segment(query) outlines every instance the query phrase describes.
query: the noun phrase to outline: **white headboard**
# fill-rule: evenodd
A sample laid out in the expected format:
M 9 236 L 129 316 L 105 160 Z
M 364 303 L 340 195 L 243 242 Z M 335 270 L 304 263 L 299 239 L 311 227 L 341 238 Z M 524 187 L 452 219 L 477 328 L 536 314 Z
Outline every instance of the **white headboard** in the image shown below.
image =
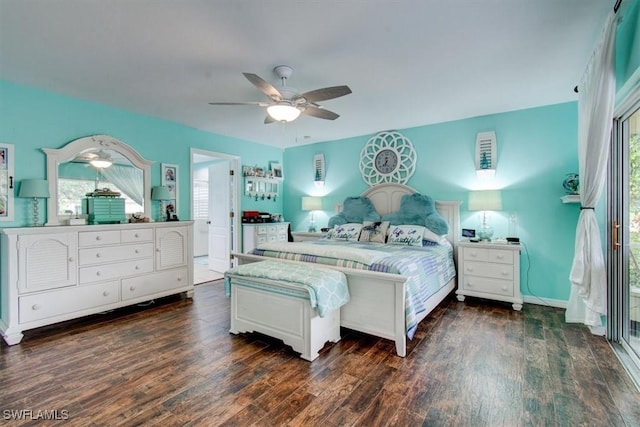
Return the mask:
M 375 207 L 378 214 L 382 216 L 399 210 L 402 196 L 406 194 L 415 194 L 417 191 L 410 187 L 402 184 L 387 183 L 372 186 L 360 195 L 369 198 Z M 449 231 L 447 238 L 454 248 L 454 256 L 457 256 L 457 245 L 460 238 L 459 234 L 460 230 L 460 217 L 459 213 L 461 201 L 435 201 L 435 207 L 438 212 L 449 224 Z

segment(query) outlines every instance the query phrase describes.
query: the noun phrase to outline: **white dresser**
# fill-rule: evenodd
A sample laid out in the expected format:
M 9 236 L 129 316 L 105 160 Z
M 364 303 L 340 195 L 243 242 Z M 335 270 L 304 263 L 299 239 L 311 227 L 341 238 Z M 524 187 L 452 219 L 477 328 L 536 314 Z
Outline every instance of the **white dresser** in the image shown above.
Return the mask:
M 250 252 L 261 243 L 272 242 L 288 242 L 288 232 L 289 222 L 279 222 L 277 223 L 245 224 L 243 224 L 243 252 L 246 253 Z
M 193 296 L 192 221 L 179 222 L 49 227 L 7 228 L 1 230 L 0 333 L 9 345 L 20 343 L 25 330 L 183 292 L 189 297 Z
M 466 296 L 477 297 L 508 302 L 512 303 L 513 310 L 522 310 L 523 300 L 520 289 L 520 245 L 464 242 L 458 242 L 458 253 L 459 277 L 457 295 L 458 301 L 464 301 Z

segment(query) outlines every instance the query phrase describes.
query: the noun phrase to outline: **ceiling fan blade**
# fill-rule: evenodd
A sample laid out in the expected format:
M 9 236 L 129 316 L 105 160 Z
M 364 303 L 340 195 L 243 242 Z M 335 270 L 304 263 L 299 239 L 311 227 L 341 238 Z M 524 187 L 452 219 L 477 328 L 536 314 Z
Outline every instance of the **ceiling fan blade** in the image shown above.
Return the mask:
M 253 105 L 263 107 L 270 105 L 269 103 L 265 102 L 209 102 L 209 105 L 222 105 L 226 106 L 245 105 Z
M 334 120 L 341 116 L 331 111 L 311 106 L 307 106 L 301 113 L 312 116 L 318 118 L 330 120 Z
M 348 86 L 344 85 L 342 86 L 338 86 L 330 87 L 309 91 L 298 96 L 304 98 L 309 102 L 313 103 L 327 100 L 336 98 L 347 95 L 353 92 L 351 90 Z
M 267 114 L 265 118 L 264 123 L 265 124 L 275 123 L 277 121 L 271 117 L 271 116 Z
M 272 85 L 257 75 L 250 73 L 242 73 L 249 81 L 270 98 L 274 100 L 274 101 L 278 101 L 282 99 L 282 96 L 278 90 Z

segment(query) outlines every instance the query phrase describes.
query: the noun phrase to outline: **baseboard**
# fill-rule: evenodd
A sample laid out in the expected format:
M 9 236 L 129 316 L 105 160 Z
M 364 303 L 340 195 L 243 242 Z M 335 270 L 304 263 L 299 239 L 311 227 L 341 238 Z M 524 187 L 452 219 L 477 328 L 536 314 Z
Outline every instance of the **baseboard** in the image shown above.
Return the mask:
M 567 309 L 567 301 L 540 297 L 529 295 L 523 295 L 523 299 L 525 303 L 532 304 L 562 308 Z

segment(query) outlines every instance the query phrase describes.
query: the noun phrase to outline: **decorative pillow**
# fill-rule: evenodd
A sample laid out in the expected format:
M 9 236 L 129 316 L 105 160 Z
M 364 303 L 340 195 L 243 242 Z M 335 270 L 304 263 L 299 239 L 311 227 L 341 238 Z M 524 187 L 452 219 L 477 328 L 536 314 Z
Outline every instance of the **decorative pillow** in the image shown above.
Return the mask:
M 446 235 L 449 230 L 449 226 L 445 219 L 439 215 L 435 209 L 435 204 L 432 198 L 426 195 L 416 193 L 409 195 L 404 195 L 401 200 L 400 209 L 396 212 L 385 215 L 382 219 L 390 221 L 390 225 L 395 225 L 408 224 L 425 226 L 438 235 Z
M 353 241 L 357 241 L 360 235 L 361 230 L 364 225 L 357 223 L 349 223 L 342 225 L 336 225 L 331 231 L 328 236 L 329 239 L 338 240 Z
M 446 234 L 444 235 L 439 235 L 427 228 L 425 228 L 423 236 L 423 240 L 439 244 L 446 240 Z
M 399 225 L 390 227 L 389 236 L 386 243 L 391 244 L 400 245 L 417 246 L 423 246 L 423 236 L 425 228 L 426 227 L 413 225 Z
M 368 242 L 385 243 L 388 229 L 389 227 L 389 221 L 365 221 L 363 225 L 359 239 L 359 241 Z
M 380 221 L 380 217 L 372 203 L 367 197 L 349 197 L 344 200 L 343 205 L 343 209 L 341 213 L 330 218 L 327 227 L 332 228 L 336 225 L 342 225 L 350 223 L 362 223 L 365 221 Z

